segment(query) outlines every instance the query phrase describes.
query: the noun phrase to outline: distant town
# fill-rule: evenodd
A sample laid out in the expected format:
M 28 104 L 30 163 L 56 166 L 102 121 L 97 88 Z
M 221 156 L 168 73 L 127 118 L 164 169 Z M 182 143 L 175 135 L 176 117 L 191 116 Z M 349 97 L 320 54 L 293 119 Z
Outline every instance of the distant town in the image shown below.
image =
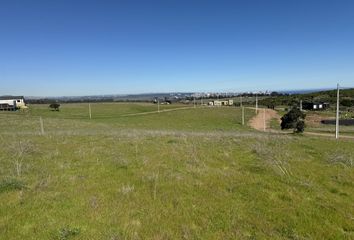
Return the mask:
M 178 101 L 198 99 L 220 99 L 236 97 L 241 96 L 272 96 L 287 95 L 308 93 L 321 91 L 329 89 L 308 89 L 306 90 L 295 90 L 273 91 L 265 90 L 267 91 L 257 91 L 235 92 L 182 92 L 160 93 L 153 93 L 131 94 L 114 94 L 100 95 L 78 96 L 24 96 L 27 103 L 49 103 L 55 101 L 64 102 L 62 103 L 69 102 L 118 102 L 133 101 L 140 102 L 153 101 L 157 99 L 173 101 Z M 10 96 L 9 94 L 2 96 L 3 97 Z

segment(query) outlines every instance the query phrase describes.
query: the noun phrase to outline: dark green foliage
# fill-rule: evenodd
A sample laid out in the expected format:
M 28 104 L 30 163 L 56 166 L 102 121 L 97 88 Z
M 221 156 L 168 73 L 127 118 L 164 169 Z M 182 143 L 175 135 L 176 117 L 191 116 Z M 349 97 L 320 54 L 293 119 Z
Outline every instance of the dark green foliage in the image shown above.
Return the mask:
M 56 103 L 53 103 L 48 106 L 55 111 L 59 111 L 60 104 Z
M 347 107 L 351 107 L 354 106 L 354 100 L 349 99 L 345 98 L 347 99 L 343 99 L 340 101 L 340 105 Z
M 271 109 L 274 109 L 279 102 L 277 102 L 277 98 L 273 97 L 269 97 L 271 98 L 266 98 L 261 100 L 260 103 L 262 105 L 264 105 Z
M 298 121 L 296 125 L 296 132 L 304 132 L 305 127 L 305 123 L 302 119 L 301 121 Z
M 16 190 L 20 190 L 24 188 L 25 187 L 23 183 L 15 179 L 5 179 L 0 182 L 0 193 L 10 191 Z
M 281 128 L 282 130 L 287 129 L 293 129 L 295 133 L 300 133 L 304 131 L 305 125 L 304 118 L 305 120 L 306 115 L 297 108 L 295 107 L 293 108 L 281 118 Z
M 307 100 L 313 100 L 326 102 L 334 104 L 336 103 L 337 91 L 335 88 L 334 90 L 324 91 L 317 92 L 305 94 L 303 94 L 297 95 L 302 98 L 300 99 Z M 340 92 L 340 98 L 348 98 L 353 100 L 354 96 L 354 88 L 350 89 L 341 89 Z M 342 102 L 341 100 L 341 104 L 342 106 Z
M 322 91 L 318 92 L 301 94 L 285 95 L 278 95 L 274 93 L 270 95 L 272 97 L 265 98 L 259 101 L 260 105 L 268 106 L 268 108 L 272 108 L 272 106 L 280 106 L 278 105 L 287 106 L 299 106 L 300 100 L 304 101 L 313 102 L 315 101 L 320 102 L 324 102 L 332 104 L 336 104 L 337 90 L 331 90 L 329 91 Z M 340 104 L 346 107 L 350 107 L 354 106 L 354 89 L 341 89 L 340 92 L 341 101 Z

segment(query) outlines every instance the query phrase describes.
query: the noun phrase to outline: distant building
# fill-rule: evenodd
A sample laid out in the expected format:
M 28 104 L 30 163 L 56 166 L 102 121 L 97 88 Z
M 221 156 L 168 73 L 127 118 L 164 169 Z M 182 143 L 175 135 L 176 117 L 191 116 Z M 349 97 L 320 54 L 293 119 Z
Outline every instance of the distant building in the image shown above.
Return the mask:
M 233 106 L 233 100 L 231 99 L 227 100 L 218 100 L 210 101 L 208 104 L 211 106 Z
M 23 96 L 0 96 L 0 110 L 4 110 L 8 111 L 20 109 L 25 108 L 27 108 L 26 105 L 25 101 Z
M 305 102 L 302 104 L 302 108 L 305 110 L 324 110 L 329 108 L 330 106 L 330 104 L 329 103 L 321 102 Z

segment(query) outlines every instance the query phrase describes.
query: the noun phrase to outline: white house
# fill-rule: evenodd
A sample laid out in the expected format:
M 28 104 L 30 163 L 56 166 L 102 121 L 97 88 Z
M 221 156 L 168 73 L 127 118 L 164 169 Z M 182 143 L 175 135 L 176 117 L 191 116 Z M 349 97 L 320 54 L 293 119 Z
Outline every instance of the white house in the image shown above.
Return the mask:
M 23 96 L 0 96 L 0 110 L 12 110 L 26 108 L 26 104 Z
M 232 106 L 233 104 L 233 100 L 231 99 L 229 100 L 215 100 L 211 102 L 209 102 L 209 105 L 214 106 Z

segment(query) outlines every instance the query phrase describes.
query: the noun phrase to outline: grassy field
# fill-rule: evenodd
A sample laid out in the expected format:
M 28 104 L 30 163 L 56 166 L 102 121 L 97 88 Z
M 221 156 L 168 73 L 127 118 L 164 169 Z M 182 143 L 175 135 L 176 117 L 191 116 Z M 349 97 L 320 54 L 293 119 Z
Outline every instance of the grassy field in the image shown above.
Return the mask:
M 9 120 L 0 122 L 0 128 L 9 130 L 14 128 L 28 132 L 40 132 L 39 116 L 43 119 L 45 130 L 49 132 L 67 131 L 80 132 L 78 131 L 91 132 L 102 131 L 106 130 L 111 131 L 126 129 L 167 130 L 184 130 L 188 131 L 205 130 L 250 130 L 241 126 L 241 109 L 233 107 L 220 107 L 210 108 L 212 107 L 195 108 L 191 105 L 161 105 L 160 111 L 178 109 L 174 111 L 156 113 L 158 107 L 154 104 L 145 104 L 133 103 L 129 104 L 113 103 L 103 103 L 101 104 L 92 104 L 92 120 L 89 119 L 88 108 L 88 104 L 63 104 L 59 112 L 49 110 L 47 105 L 33 105 L 29 111 L 21 113 L 4 112 L 0 114 L 0 118 Z M 252 110 L 246 110 L 245 115 L 246 120 L 251 118 L 253 114 Z M 143 115 L 126 115 L 129 114 L 139 114 L 141 113 L 152 113 Z
M 61 112 L 50 112 L 46 106 L 34 105 L 28 113 L 0 113 L 0 138 L 2 145 L 0 157 L 0 239 L 232 239 L 354 239 L 354 140 L 335 141 L 331 139 L 279 134 L 259 133 L 241 125 L 240 108 L 199 108 L 124 117 L 124 114 L 154 111 L 155 104 L 92 104 L 93 120 L 88 119 L 87 104 L 63 104 Z M 43 118 L 45 134 L 40 134 L 39 115 Z M 246 122 L 253 116 L 254 110 L 246 110 Z

